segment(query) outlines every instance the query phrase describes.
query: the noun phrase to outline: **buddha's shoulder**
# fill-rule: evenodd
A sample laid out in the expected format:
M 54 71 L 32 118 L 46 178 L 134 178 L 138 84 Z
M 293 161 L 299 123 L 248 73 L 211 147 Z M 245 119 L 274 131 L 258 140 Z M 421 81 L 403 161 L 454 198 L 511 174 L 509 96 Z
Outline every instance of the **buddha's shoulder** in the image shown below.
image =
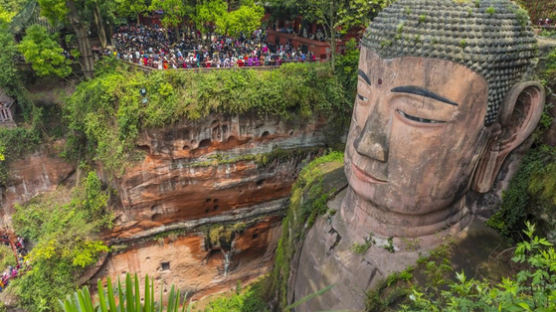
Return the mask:
M 313 161 L 303 168 L 294 186 L 293 193 L 301 191 L 301 195 L 306 198 L 316 199 L 326 194 L 327 195 L 335 194 L 347 186 L 347 180 L 344 172 L 343 153 L 335 153 L 335 154 L 324 156 Z

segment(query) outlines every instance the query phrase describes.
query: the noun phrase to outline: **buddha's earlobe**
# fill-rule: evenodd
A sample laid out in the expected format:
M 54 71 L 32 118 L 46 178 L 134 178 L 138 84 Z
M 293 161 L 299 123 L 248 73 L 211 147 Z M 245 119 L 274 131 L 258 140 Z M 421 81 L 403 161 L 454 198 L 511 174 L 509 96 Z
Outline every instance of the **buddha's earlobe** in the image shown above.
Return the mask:
M 500 131 L 493 131 L 493 136 L 489 142 L 487 147 L 480 160 L 474 178 L 472 188 L 479 193 L 485 193 L 490 191 L 504 161 L 509 154 L 520 145 L 532 134 L 538 123 L 542 114 L 545 100 L 545 92 L 543 87 L 539 82 L 531 81 L 517 84 L 510 90 L 505 99 L 501 110 L 499 119 Z

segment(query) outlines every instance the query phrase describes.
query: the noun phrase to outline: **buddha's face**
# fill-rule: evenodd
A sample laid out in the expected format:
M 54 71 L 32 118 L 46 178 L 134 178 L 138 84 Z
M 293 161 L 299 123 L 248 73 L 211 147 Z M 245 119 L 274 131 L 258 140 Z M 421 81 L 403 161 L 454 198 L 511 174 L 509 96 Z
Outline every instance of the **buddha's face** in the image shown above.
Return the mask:
M 487 103 L 487 83 L 482 77 L 464 66 L 450 61 L 418 57 L 405 57 L 390 59 L 383 59 L 373 52 L 363 47 L 361 51 L 357 92 L 356 100 L 346 147 L 345 170 L 350 186 L 360 198 L 371 202 L 374 207 L 406 215 L 423 215 L 441 210 L 451 206 L 467 192 L 478 161 L 487 144 L 492 131 L 484 125 Z

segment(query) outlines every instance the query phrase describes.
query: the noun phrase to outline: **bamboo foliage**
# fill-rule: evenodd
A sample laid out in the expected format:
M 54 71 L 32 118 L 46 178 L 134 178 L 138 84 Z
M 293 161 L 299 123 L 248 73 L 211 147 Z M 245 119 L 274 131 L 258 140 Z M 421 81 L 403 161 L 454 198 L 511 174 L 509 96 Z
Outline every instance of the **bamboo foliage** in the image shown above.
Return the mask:
M 115 289 L 110 278 L 107 279 L 107 285 L 106 289 L 98 279 L 98 303 L 94 304 L 90 292 L 86 286 L 76 292 L 72 295 L 67 295 L 66 300 L 59 300 L 60 304 L 64 312 L 181 312 L 191 312 L 191 303 L 181 302 L 181 293 L 172 286 L 168 297 L 167 309 L 164 309 L 163 302 L 163 293 L 161 287 L 160 297 L 159 301 L 155 301 L 154 294 L 154 281 L 150 280 L 148 276 L 145 276 L 144 299 L 142 303 L 139 285 L 139 279 L 136 273 L 133 279 L 128 272 L 123 288 L 119 278 Z M 180 305 L 183 307 L 180 311 Z

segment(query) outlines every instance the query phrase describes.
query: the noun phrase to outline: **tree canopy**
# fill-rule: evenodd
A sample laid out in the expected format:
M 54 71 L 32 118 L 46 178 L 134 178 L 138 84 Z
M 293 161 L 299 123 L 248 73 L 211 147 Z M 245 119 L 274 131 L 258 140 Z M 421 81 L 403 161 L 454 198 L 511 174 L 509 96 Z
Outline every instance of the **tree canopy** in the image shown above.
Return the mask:
M 25 0 L 0 0 L 0 19 L 2 19 L 9 22 L 13 16 L 15 16 L 23 7 L 27 1 Z
M 0 53 L 0 68 L 2 69 L 0 72 L 0 88 L 4 89 L 7 93 L 11 89 L 12 89 L 16 80 L 17 69 L 15 65 L 15 58 L 17 54 L 17 50 L 15 42 L 13 36 L 9 30 L 9 26 L 7 22 L 0 19 L 0 45 L 2 48 L 2 53 Z
M 269 4 L 279 10 L 288 11 L 301 13 L 308 20 L 319 24 L 323 26 L 329 41 L 331 49 L 331 64 L 335 64 L 336 44 L 337 34 L 348 31 L 352 27 L 362 25 L 367 25 L 372 18 L 383 8 L 392 2 L 392 0 L 295 0 L 270 0 Z
M 118 13 L 122 16 L 129 17 L 136 17 L 148 11 L 148 7 L 144 0 L 114 0 L 117 5 L 117 9 Z
M 169 28 L 176 27 L 182 23 L 185 16 L 187 12 L 187 8 L 185 4 L 182 0 L 153 0 L 149 8 L 152 11 L 159 10 L 163 10 L 164 14 L 161 20 L 163 26 Z
M 52 34 L 51 36 L 44 27 L 39 25 L 33 25 L 27 29 L 25 37 L 23 38 L 18 47 L 20 51 L 24 56 L 27 63 L 30 63 L 33 69 L 38 76 L 42 76 L 55 75 L 63 78 L 68 76 L 72 72 L 71 65 L 71 61 L 63 54 L 63 50 Z
M 238 9 L 223 15 L 217 22 L 217 28 L 221 30 L 220 33 L 232 36 L 233 37 L 239 37 L 242 33 L 247 35 L 253 33 L 261 24 L 261 20 L 264 15 L 264 8 L 253 4 L 251 5 L 241 5 Z
M 195 14 L 191 17 L 197 29 L 203 32 L 207 32 L 209 24 L 215 24 L 224 26 L 222 30 L 225 31 L 228 11 L 228 5 L 225 1 L 221 0 L 210 0 L 208 1 L 203 1 L 195 6 Z

